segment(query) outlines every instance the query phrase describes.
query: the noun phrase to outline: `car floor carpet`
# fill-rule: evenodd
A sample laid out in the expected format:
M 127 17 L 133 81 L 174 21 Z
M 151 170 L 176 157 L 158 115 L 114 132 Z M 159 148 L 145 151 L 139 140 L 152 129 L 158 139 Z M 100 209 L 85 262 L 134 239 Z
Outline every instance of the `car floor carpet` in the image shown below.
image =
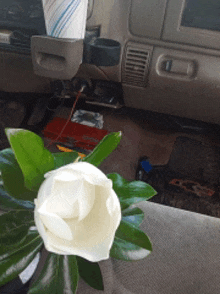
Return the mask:
M 178 132 L 170 127 L 168 128 L 160 122 L 160 124 L 149 121 L 146 112 L 128 109 L 114 110 L 94 108 L 90 111 L 97 111 L 104 115 L 104 128 L 110 132 L 115 131 L 122 131 L 122 139 L 120 144 L 116 150 L 101 164 L 100 168 L 106 173 L 116 172 L 119 173 L 128 180 L 135 180 L 139 159 L 144 156 L 149 158 L 151 165 L 154 167 L 151 173 L 147 175 L 145 180 L 157 190 L 158 194 L 152 198 L 152 201 L 171 206 L 213 216 L 220 217 L 219 176 L 219 149 L 220 143 L 213 129 L 210 134 L 183 132 Z M 200 189 L 207 189 L 212 192 L 212 196 L 204 196 L 205 192 L 200 196 L 190 191 L 195 184 L 193 183 L 198 183 Z M 191 187 L 187 190 L 175 185 L 168 184 L 175 179 L 185 180 L 194 182 L 187 182 Z M 69 113 L 69 108 L 64 108 L 56 115 L 67 118 Z
M 154 168 L 150 178 L 148 174 L 147 180 L 159 193 L 151 200 L 159 203 L 219 217 L 220 211 L 218 187 L 219 171 L 219 155 L 218 148 L 220 145 L 220 140 L 214 135 L 194 134 L 179 132 L 171 127 L 166 127 L 166 123 L 158 123 L 148 119 L 148 113 L 143 111 L 135 110 L 124 108 L 116 110 L 87 106 L 83 105 L 83 109 L 99 112 L 104 116 L 104 124 L 103 128 L 110 132 L 117 131 L 122 131 L 122 139 L 120 144 L 116 150 L 101 164 L 100 169 L 107 174 L 108 173 L 116 172 L 120 174 L 127 180 L 135 180 L 139 159 L 144 156 L 149 158 L 151 164 Z M 9 146 L 4 131 L 4 127 L 19 127 L 25 116 L 25 105 L 18 100 L 14 99 L 4 99 L 0 97 L 0 150 Z M 182 188 L 168 184 L 172 179 L 191 180 L 197 182 L 202 186 L 207 186 L 216 192 L 210 197 L 200 197 L 193 193 L 187 192 Z M 54 116 L 68 118 L 71 108 L 63 106 L 58 109 Z M 54 145 L 49 147 L 54 151 L 58 151 Z

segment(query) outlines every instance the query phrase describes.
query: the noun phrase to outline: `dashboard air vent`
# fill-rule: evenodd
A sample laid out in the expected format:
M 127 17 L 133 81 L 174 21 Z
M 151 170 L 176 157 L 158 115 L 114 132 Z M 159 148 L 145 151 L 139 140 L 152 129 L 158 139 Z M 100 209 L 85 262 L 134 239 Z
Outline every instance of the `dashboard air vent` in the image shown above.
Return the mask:
M 147 77 L 149 64 L 151 55 L 153 48 L 153 47 L 148 45 L 130 42 L 127 45 L 124 57 L 124 59 L 122 71 L 122 83 L 135 86 L 141 87 L 145 87 L 147 82 Z

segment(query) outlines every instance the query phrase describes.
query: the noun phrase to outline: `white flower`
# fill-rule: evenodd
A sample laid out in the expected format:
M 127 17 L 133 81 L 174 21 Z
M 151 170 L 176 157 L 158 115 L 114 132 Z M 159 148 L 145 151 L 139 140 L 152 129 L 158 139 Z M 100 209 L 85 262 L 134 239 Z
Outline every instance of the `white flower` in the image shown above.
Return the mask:
M 109 252 L 113 243 L 116 230 L 120 224 L 121 218 L 121 212 L 119 199 L 112 188 L 112 181 L 108 179 L 104 173 L 94 166 L 85 162 L 72 163 L 47 173 L 38 193 L 37 199 L 35 199 L 35 222 L 39 233 L 43 239 L 45 246 L 48 251 L 63 255 L 78 255 L 90 261 L 95 262 L 109 258 Z

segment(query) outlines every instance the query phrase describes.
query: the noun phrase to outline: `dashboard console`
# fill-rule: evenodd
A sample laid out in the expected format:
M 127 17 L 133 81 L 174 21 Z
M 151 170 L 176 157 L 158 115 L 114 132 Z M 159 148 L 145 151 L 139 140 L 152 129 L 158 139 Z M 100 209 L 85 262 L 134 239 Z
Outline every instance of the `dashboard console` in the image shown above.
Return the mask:
M 88 40 L 94 36 L 99 37 L 103 40 L 108 39 L 120 42 L 121 49 L 118 64 L 111 66 L 90 62 L 82 63 L 76 77 L 86 79 L 108 80 L 122 84 L 125 106 L 196 119 L 220 124 L 220 76 L 219 72 L 220 66 L 220 6 L 219 1 L 211 0 L 89 0 L 87 27 Z M 11 31 L 10 43 L 7 43 L 7 38 L 0 39 L 0 48 L 3 49 L 0 56 L 4 62 L 0 62 L 0 71 L 4 72 L 4 80 L 0 81 L 0 89 L 7 91 L 41 92 L 45 91 L 43 84 L 49 80 L 45 78 L 39 79 L 39 75 L 34 75 L 31 57 L 30 40 L 32 35 L 45 35 L 45 27 L 41 0 L 0 0 L 0 35 L 6 32 L 6 37 Z M 19 53 L 29 52 L 25 55 L 9 53 L 9 49 Z M 88 49 L 92 52 L 94 44 L 90 43 Z

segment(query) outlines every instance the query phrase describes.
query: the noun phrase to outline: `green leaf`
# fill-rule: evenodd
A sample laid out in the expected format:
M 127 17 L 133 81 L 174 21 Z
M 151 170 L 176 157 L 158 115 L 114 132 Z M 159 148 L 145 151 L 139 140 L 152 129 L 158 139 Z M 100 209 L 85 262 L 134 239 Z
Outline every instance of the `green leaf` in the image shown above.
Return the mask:
M 1 245 L 0 252 L 0 256 L 2 256 L 9 253 L 14 251 L 19 248 L 29 240 L 30 231 L 30 226 L 33 225 L 34 227 L 34 222 L 27 225 L 23 225 L 19 226 L 6 235 L 0 237 L 0 247 Z
M 0 187 L 0 209 L 5 211 L 15 209 L 34 209 L 34 203 L 30 201 L 28 201 L 18 200 L 14 198 L 7 193 L 1 185 Z
M 115 237 L 113 245 L 110 251 L 110 256 L 117 259 L 128 261 L 133 261 L 142 259 L 146 257 L 152 250 L 152 246 L 148 237 L 142 231 L 137 228 L 143 220 L 144 214 L 142 210 L 138 208 L 131 208 L 133 209 L 128 208 L 122 212 L 122 220 L 120 225 L 116 233 L 116 237 Z
M 44 148 L 44 144 L 42 139 L 34 133 L 30 131 L 22 129 L 6 129 L 6 134 L 13 150 L 15 154 L 15 156 L 24 176 L 25 185 L 28 189 L 32 190 L 37 191 L 40 185 L 44 179 L 44 174 L 49 171 L 54 169 L 54 159 L 52 154 L 48 150 Z
M 26 236 L 30 227 L 35 225 L 33 211 L 23 210 L 17 210 L 15 211 L 10 211 L 0 216 L 0 255 L 4 254 L 5 252 L 9 251 L 9 249 L 15 246 L 23 240 Z
M 128 222 L 136 226 L 139 226 L 142 222 L 144 218 L 144 212 L 139 208 L 133 208 L 131 209 L 129 208 L 125 210 L 122 213 L 122 218 L 123 220 Z
M 19 226 L 24 224 L 28 224 L 34 220 L 34 215 L 33 211 L 21 209 L 20 210 L 10 211 L 0 215 L 0 237 L 1 237 L 5 234 L 6 234 L 12 230 L 16 229 Z
M 113 246 L 112 247 L 110 251 L 110 256 L 113 258 L 122 260 L 127 261 L 136 261 L 142 259 L 146 257 L 152 252 L 145 249 L 130 242 L 120 239 L 116 237 L 114 240 Z
M 1 286 L 7 283 L 15 278 L 25 269 L 34 258 L 39 251 L 41 250 L 43 243 L 42 239 L 41 238 L 38 233 L 39 232 L 30 231 L 28 237 L 29 238 L 25 238 L 24 241 L 10 251 L 0 256 L 0 269 L 1 267 L 0 276 L 0 286 Z
M 49 253 L 43 268 L 38 278 L 31 286 L 29 290 L 28 294 L 52 294 L 50 293 L 57 294 L 72 294 L 76 293 L 77 286 L 79 277 L 77 265 L 76 257 L 71 255 L 67 256 L 52 254 L 54 253 Z
M 122 134 L 120 133 L 122 132 L 114 132 L 116 133 L 111 133 L 103 138 L 100 142 L 94 149 L 91 153 L 84 158 L 83 161 L 93 164 L 95 166 L 99 166 L 103 160 L 107 157 L 113 152 L 120 142 Z
M 117 173 L 113 173 L 106 176 L 113 181 L 113 188 L 119 198 L 122 210 L 126 209 L 127 208 L 131 205 L 142 201 L 148 200 L 158 193 L 148 184 L 144 182 L 140 181 L 135 181 L 129 182 L 122 177 L 118 174 Z
M 36 192 L 31 191 L 26 188 L 24 182 L 24 177 L 16 159 L 13 150 L 10 148 L 0 151 L 0 165 L 1 175 L 5 189 L 7 190 L 10 195 L 16 197 L 17 199 L 30 200 L 34 199 L 36 196 Z
M 152 246 L 150 241 L 148 237 L 145 233 L 135 226 L 123 220 L 122 220 L 116 232 L 115 236 L 120 239 L 123 240 L 130 242 L 133 244 L 145 249 L 152 251 Z
M 72 163 L 79 157 L 78 152 L 74 151 L 72 152 L 64 152 L 52 153 L 53 157 L 54 157 L 54 161 L 55 169 L 56 169 L 62 166 Z
M 87 284 L 95 289 L 100 290 L 104 290 L 104 288 L 102 276 L 100 268 L 98 263 L 91 262 L 82 258 L 78 256 L 76 256 L 78 267 L 80 277 L 84 280 Z

